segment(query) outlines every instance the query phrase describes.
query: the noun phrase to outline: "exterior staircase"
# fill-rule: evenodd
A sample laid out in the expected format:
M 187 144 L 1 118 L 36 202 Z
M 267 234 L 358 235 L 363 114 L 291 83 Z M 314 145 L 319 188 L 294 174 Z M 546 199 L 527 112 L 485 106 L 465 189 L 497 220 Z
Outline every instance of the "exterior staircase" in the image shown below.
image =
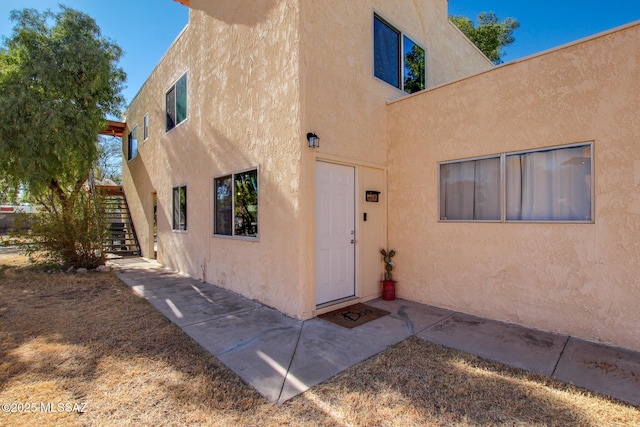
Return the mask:
M 124 192 L 122 186 L 96 186 L 96 191 L 101 194 L 106 218 L 108 225 L 108 232 L 107 237 L 103 243 L 103 248 L 104 252 L 123 256 L 141 256 L 141 251 Z

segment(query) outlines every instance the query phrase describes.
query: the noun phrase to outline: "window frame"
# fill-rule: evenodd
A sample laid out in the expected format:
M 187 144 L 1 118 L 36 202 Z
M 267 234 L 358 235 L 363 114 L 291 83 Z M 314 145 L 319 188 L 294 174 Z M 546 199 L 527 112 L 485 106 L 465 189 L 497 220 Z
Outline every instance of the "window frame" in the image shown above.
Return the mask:
M 179 78 L 175 80 L 171 86 L 165 91 L 165 132 L 169 132 L 174 129 L 187 120 L 189 116 L 188 113 L 189 110 L 188 105 L 188 92 L 189 86 L 188 71 L 185 71 Z M 178 105 L 179 97 L 178 88 L 179 90 L 179 85 L 184 78 L 184 107 L 185 111 L 183 120 L 178 120 L 179 116 Z M 174 92 L 172 101 L 173 103 L 172 107 L 174 115 L 170 124 L 169 103 L 168 95 L 173 91 Z
M 143 142 L 145 142 L 148 140 L 149 136 L 149 115 L 150 114 L 146 113 L 143 118 Z
M 437 163 L 437 177 L 438 205 L 437 210 L 438 222 L 447 223 L 484 223 L 489 222 L 494 223 L 525 224 L 529 223 L 556 224 L 591 224 L 595 223 L 595 196 L 594 155 L 595 141 L 584 141 L 575 143 L 525 150 L 521 150 L 491 155 L 444 161 Z M 506 159 L 509 156 L 574 148 L 580 147 L 589 148 L 590 156 L 590 164 L 589 181 L 588 185 L 590 190 L 590 219 L 584 220 L 578 220 L 574 219 L 566 220 L 529 220 L 507 219 L 507 182 Z M 451 164 L 492 158 L 500 157 L 500 208 L 501 216 L 500 220 L 450 220 L 441 218 L 442 208 L 441 179 L 441 165 Z
M 504 204 L 504 193 L 503 189 L 504 185 L 504 172 L 502 154 L 493 154 L 495 155 L 490 155 L 468 158 L 439 162 L 437 171 L 438 181 L 438 212 L 439 222 L 462 222 L 485 223 L 498 223 L 503 222 L 502 219 L 504 216 L 502 207 Z M 483 160 L 488 160 L 491 159 L 498 159 L 500 164 L 499 169 L 499 183 L 500 187 L 499 192 L 499 201 L 500 219 L 484 219 L 480 220 L 468 219 L 443 219 L 441 214 L 442 204 L 442 200 L 441 187 L 442 183 L 441 170 L 441 166 L 445 165 L 465 163 L 466 162 L 472 162 Z
M 213 213 L 212 218 L 213 222 L 212 233 L 212 237 L 251 241 L 255 242 L 259 241 L 260 231 L 260 168 L 256 166 L 237 170 L 225 174 L 214 176 L 212 182 Z M 249 235 L 237 235 L 235 223 L 236 197 L 237 192 L 236 183 L 236 175 L 244 174 L 255 171 L 256 179 L 256 225 L 256 232 L 255 236 Z M 231 234 L 225 234 L 217 233 L 217 218 L 218 213 L 217 198 L 217 181 L 230 178 L 231 182 L 231 206 L 230 210 L 231 220 Z
M 171 214 L 172 226 L 172 231 L 186 233 L 188 230 L 187 214 L 188 210 L 188 198 L 187 185 L 179 185 L 172 188 L 171 199 L 172 197 L 172 210 Z M 182 210 L 180 209 L 176 211 L 176 191 L 178 192 L 178 197 L 180 197 L 180 193 L 184 188 L 184 215 L 182 215 Z M 184 228 L 180 227 L 182 216 L 184 216 Z M 178 211 L 178 216 L 176 219 L 176 212 Z
M 406 90 L 405 71 L 406 71 L 405 39 L 417 46 L 423 51 L 423 56 L 424 68 L 423 81 L 424 89 L 418 90 L 420 91 L 427 88 L 427 50 L 424 46 L 417 42 L 411 37 L 377 12 L 374 12 L 374 16 L 372 28 L 373 66 L 373 75 L 376 79 L 396 88 L 406 94 L 416 93 L 419 91 L 409 92 Z M 398 52 L 396 60 L 397 62 L 398 86 L 378 76 L 376 68 L 376 20 L 398 35 Z
M 136 124 L 127 135 L 127 162 L 131 161 L 138 156 L 138 145 L 137 132 L 138 126 Z M 135 147 L 134 149 L 133 141 L 135 141 Z M 132 154 L 133 151 L 133 156 Z

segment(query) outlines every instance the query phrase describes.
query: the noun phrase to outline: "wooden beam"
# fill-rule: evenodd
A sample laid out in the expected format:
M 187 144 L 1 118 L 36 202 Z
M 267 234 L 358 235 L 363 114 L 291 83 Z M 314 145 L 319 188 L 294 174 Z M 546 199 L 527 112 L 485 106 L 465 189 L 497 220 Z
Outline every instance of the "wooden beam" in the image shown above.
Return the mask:
M 126 126 L 126 123 L 108 120 L 108 126 L 99 134 L 118 137 L 122 137 Z

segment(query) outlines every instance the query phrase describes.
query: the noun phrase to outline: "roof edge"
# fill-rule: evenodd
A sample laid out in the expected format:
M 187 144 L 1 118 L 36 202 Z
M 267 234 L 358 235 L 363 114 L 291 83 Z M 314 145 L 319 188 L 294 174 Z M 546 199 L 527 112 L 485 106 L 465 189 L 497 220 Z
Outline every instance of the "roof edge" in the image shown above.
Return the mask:
M 569 48 L 581 44 L 638 26 L 640 26 L 640 19 L 632 22 L 589 36 L 552 48 L 518 59 L 498 65 L 491 69 L 483 71 L 458 79 L 429 88 L 400 98 L 387 101 L 388 105 L 416 96 L 450 85 L 488 73 L 493 72 L 502 68 L 511 66 Z

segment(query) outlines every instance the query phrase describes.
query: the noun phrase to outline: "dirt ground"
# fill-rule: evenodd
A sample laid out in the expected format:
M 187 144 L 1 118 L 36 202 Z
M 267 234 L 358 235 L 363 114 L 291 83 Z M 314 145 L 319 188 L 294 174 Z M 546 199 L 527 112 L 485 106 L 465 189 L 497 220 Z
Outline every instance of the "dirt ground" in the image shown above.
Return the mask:
M 9 248 L 2 248 L 0 255 L 0 426 L 129 426 L 239 425 L 344 426 L 510 426 L 518 425 L 593 426 L 640 426 L 640 409 L 537 375 L 531 374 L 413 338 L 408 339 L 295 398 L 281 405 L 271 404 L 161 315 L 145 300 L 137 296 L 112 273 L 51 274 L 29 265 L 19 253 Z

